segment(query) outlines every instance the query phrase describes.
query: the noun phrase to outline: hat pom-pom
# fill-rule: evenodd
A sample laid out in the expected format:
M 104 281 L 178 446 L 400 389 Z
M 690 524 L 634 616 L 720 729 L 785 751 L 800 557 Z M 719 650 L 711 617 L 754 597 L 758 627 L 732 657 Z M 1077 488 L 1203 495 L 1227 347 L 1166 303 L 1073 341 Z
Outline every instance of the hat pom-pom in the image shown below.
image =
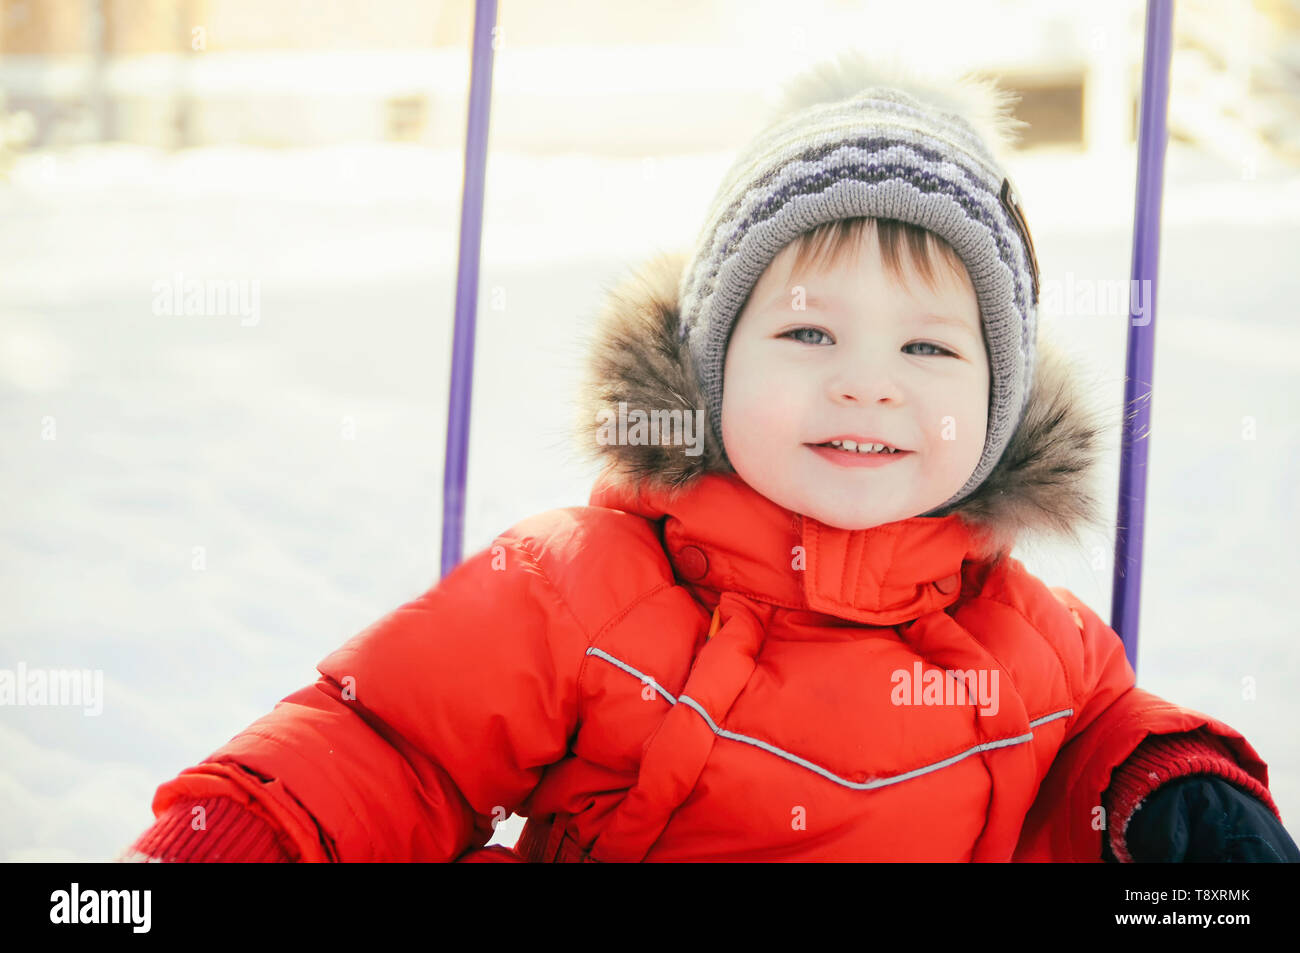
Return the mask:
M 967 73 L 956 77 L 947 77 L 906 65 L 897 59 L 885 60 L 848 48 L 834 58 L 820 63 L 789 80 L 770 109 L 769 122 L 777 122 L 793 114 L 818 105 L 842 102 L 877 86 L 897 90 L 928 106 L 959 117 L 971 126 L 995 154 L 1005 152 L 1015 145 L 1027 123 L 1014 117 L 1013 110 L 1020 97 L 1016 93 L 999 87 L 994 80 Z

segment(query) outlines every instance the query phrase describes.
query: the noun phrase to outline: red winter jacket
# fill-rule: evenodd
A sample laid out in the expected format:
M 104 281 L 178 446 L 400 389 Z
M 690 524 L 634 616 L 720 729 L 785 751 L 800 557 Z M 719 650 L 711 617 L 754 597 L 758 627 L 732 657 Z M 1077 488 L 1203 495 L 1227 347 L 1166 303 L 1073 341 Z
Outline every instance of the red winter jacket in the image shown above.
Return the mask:
M 1073 530 L 1093 503 L 1084 479 L 1097 452 L 1097 426 L 1079 407 L 1066 363 L 1044 345 L 1026 419 L 988 482 L 952 512 L 848 532 L 786 510 L 743 483 L 716 448 L 690 459 L 679 448 L 613 445 L 588 505 L 551 510 L 513 525 L 423 594 L 366 629 L 318 664 L 320 676 L 201 762 L 160 787 L 152 805 L 159 822 L 131 847 L 136 855 L 172 859 L 413 860 L 776 861 L 781 860 L 1100 861 L 1103 830 L 1123 860 L 1122 826 L 1146 788 L 1178 774 L 1207 770 L 1230 778 L 1269 802 L 1266 766 L 1248 742 L 1226 724 L 1137 689 L 1120 640 L 1095 612 L 1065 589 L 1048 587 L 1007 552 L 1023 529 Z M 663 260 L 614 297 L 593 351 L 591 401 L 657 407 L 704 406 L 674 345 L 675 260 Z M 517 849 L 479 849 L 511 812 L 530 818 Z

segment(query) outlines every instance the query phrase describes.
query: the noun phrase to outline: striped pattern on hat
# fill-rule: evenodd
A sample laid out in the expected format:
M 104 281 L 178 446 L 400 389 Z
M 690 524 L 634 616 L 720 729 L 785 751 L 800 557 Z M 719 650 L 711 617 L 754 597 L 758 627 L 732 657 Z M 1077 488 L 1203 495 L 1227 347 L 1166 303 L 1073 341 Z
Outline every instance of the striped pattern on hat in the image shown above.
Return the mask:
M 800 235 L 828 221 L 861 216 L 894 219 L 924 228 L 947 240 L 965 263 L 977 295 L 990 366 L 990 399 L 987 434 L 980 461 L 964 486 L 932 515 L 968 497 L 991 472 L 1021 420 L 1032 382 L 1037 322 L 1037 266 L 1029 234 L 1008 177 L 973 124 L 944 102 L 895 87 L 857 85 L 852 95 L 799 108 L 763 131 L 742 153 L 724 177 L 679 288 L 680 338 L 686 342 L 707 399 L 713 437 L 721 448 L 723 370 L 730 333 L 751 290 L 779 251 Z M 841 63 L 840 85 L 854 80 L 856 65 Z

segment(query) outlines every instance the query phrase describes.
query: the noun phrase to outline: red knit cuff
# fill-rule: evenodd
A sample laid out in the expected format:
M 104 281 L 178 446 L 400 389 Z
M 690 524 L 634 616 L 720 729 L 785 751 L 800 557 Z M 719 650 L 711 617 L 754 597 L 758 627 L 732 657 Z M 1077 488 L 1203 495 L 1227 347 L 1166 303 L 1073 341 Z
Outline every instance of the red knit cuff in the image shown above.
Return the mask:
M 115 859 L 121 861 L 178 862 L 291 862 L 296 859 L 280 846 L 278 833 L 272 825 L 231 798 L 218 796 L 199 800 L 178 801 L 156 819 L 156 823 Z M 201 818 L 201 828 L 195 829 L 196 822 Z
M 1240 767 L 1228 747 L 1212 733 L 1199 729 L 1193 732 L 1148 736 L 1113 774 L 1108 788 L 1103 797 L 1110 847 L 1117 860 L 1126 863 L 1134 862 L 1125 844 L 1125 833 L 1135 811 L 1151 793 L 1169 781 L 1194 774 L 1211 774 L 1236 784 L 1263 802 L 1280 819 L 1280 814 L 1267 788 Z

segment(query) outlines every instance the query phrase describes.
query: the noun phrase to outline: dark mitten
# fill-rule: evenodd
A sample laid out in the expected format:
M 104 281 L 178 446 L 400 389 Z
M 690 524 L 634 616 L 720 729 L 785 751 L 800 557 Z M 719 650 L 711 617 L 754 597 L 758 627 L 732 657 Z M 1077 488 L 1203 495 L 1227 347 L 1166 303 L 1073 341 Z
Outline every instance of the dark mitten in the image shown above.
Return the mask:
M 1231 783 L 1212 775 L 1190 775 L 1167 782 L 1151 793 L 1133 815 L 1125 833 L 1125 843 L 1135 862 L 1209 862 L 1213 863 L 1300 862 L 1300 849 L 1268 807 L 1260 800 Z

